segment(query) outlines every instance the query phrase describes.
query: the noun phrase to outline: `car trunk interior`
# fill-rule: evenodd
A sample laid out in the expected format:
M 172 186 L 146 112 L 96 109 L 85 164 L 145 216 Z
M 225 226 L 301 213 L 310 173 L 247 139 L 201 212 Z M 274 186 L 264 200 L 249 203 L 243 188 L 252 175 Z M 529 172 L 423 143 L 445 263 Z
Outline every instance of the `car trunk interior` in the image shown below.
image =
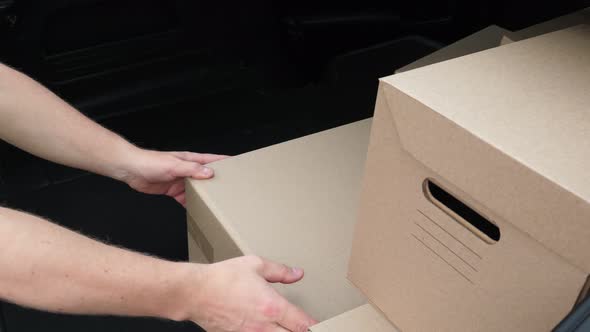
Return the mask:
M 392 74 L 394 70 L 491 24 L 515 30 L 588 6 L 587 1 L 517 3 L 509 1 L 367 1 L 350 5 L 335 1 L 279 3 L 265 0 L 229 3 L 192 1 L 124 0 L 15 0 L 0 2 L 0 61 L 24 72 L 42 83 L 88 116 L 141 147 L 163 150 L 185 150 L 235 155 L 372 116 L 378 78 Z M 187 260 L 186 227 L 183 208 L 171 199 L 139 194 L 119 182 L 42 160 L 0 141 L 0 204 L 39 214 L 67 227 L 109 243 L 173 260 Z M 142 318 L 95 317 L 50 314 L 2 302 L 0 313 L 5 320 L 0 325 L 0 332 L 53 330 L 70 331 L 199 331 L 195 325 Z

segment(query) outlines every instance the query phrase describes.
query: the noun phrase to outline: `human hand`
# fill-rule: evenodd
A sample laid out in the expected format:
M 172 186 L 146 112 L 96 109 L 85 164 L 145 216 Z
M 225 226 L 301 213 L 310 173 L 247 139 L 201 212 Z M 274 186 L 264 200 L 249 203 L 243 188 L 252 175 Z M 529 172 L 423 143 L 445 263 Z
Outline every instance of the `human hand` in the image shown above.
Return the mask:
M 254 256 L 244 256 L 206 266 L 202 272 L 195 296 L 190 299 L 194 305 L 190 306 L 192 311 L 189 315 L 190 319 L 209 332 L 279 332 L 284 331 L 305 332 L 317 322 L 300 309 L 290 303 L 268 284 L 278 282 L 289 285 L 302 279 L 304 274 L 303 270 L 292 268 Z
M 185 197 L 184 178 L 188 177 L 196 179 L 207 179 L 213 177 L 214 173 L 212 169 L 203 165 L 228 157 L 224 155 L 203 154 L 188 152 L 166 152 L 138 149 L 131 157 L 130 166 L 121 179 L 134 189 L 140 192 L 151 194 L 158 194 L 170 196 L 183 205 L 185 204 Z

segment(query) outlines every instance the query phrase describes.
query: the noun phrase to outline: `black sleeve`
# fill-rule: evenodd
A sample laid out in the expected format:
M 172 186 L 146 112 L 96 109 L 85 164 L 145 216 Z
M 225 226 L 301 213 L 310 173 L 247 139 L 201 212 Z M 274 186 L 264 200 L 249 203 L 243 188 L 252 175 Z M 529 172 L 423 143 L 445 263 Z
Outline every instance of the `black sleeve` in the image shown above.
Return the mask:
M 554 328 L 553 332 L 581 332 L 590 331 L 590 295 L 584 301 L 574 308 L 570 314 Z

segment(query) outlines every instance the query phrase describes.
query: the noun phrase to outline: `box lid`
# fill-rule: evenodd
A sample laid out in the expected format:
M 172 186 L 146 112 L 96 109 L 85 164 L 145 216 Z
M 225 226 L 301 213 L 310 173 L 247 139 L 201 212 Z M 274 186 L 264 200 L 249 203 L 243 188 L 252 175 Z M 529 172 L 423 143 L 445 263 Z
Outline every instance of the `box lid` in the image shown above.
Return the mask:
M 589 221 L 563 207 L 587 206 L 590 201 L 590 178 L 586 174 L 590 161 L 590 45 L 590 30 L 588 26 L 578 26 L 384 78 L 386 96 L 404 149 L 441 176 L 456 184 L 473 197 L 482 201 L 501 216 L 584 270 L 590 271 L 590 257 L 584 240 L 590 238 Z M 401 93 L 412 98 L 399 98 Z M 519 218 L 523 213 L 528 214 L 526 218 Z

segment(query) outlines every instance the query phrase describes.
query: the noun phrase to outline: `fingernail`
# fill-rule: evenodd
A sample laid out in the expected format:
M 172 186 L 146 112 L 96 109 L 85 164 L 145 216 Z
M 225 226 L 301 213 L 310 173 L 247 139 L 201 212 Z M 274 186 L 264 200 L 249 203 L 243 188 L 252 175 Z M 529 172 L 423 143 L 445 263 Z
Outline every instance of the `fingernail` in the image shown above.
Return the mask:
M 207 167 L 202 167 L 200 171 L 200 174 L 203 176 L 209 176 L 213 174 L 213 170 Z
M 302 269 L 294 267 L 293 268 L 292 266 L 291 271 L 293 275 L 299 277 L 297 276 L 301 276 L 303 272 Z

